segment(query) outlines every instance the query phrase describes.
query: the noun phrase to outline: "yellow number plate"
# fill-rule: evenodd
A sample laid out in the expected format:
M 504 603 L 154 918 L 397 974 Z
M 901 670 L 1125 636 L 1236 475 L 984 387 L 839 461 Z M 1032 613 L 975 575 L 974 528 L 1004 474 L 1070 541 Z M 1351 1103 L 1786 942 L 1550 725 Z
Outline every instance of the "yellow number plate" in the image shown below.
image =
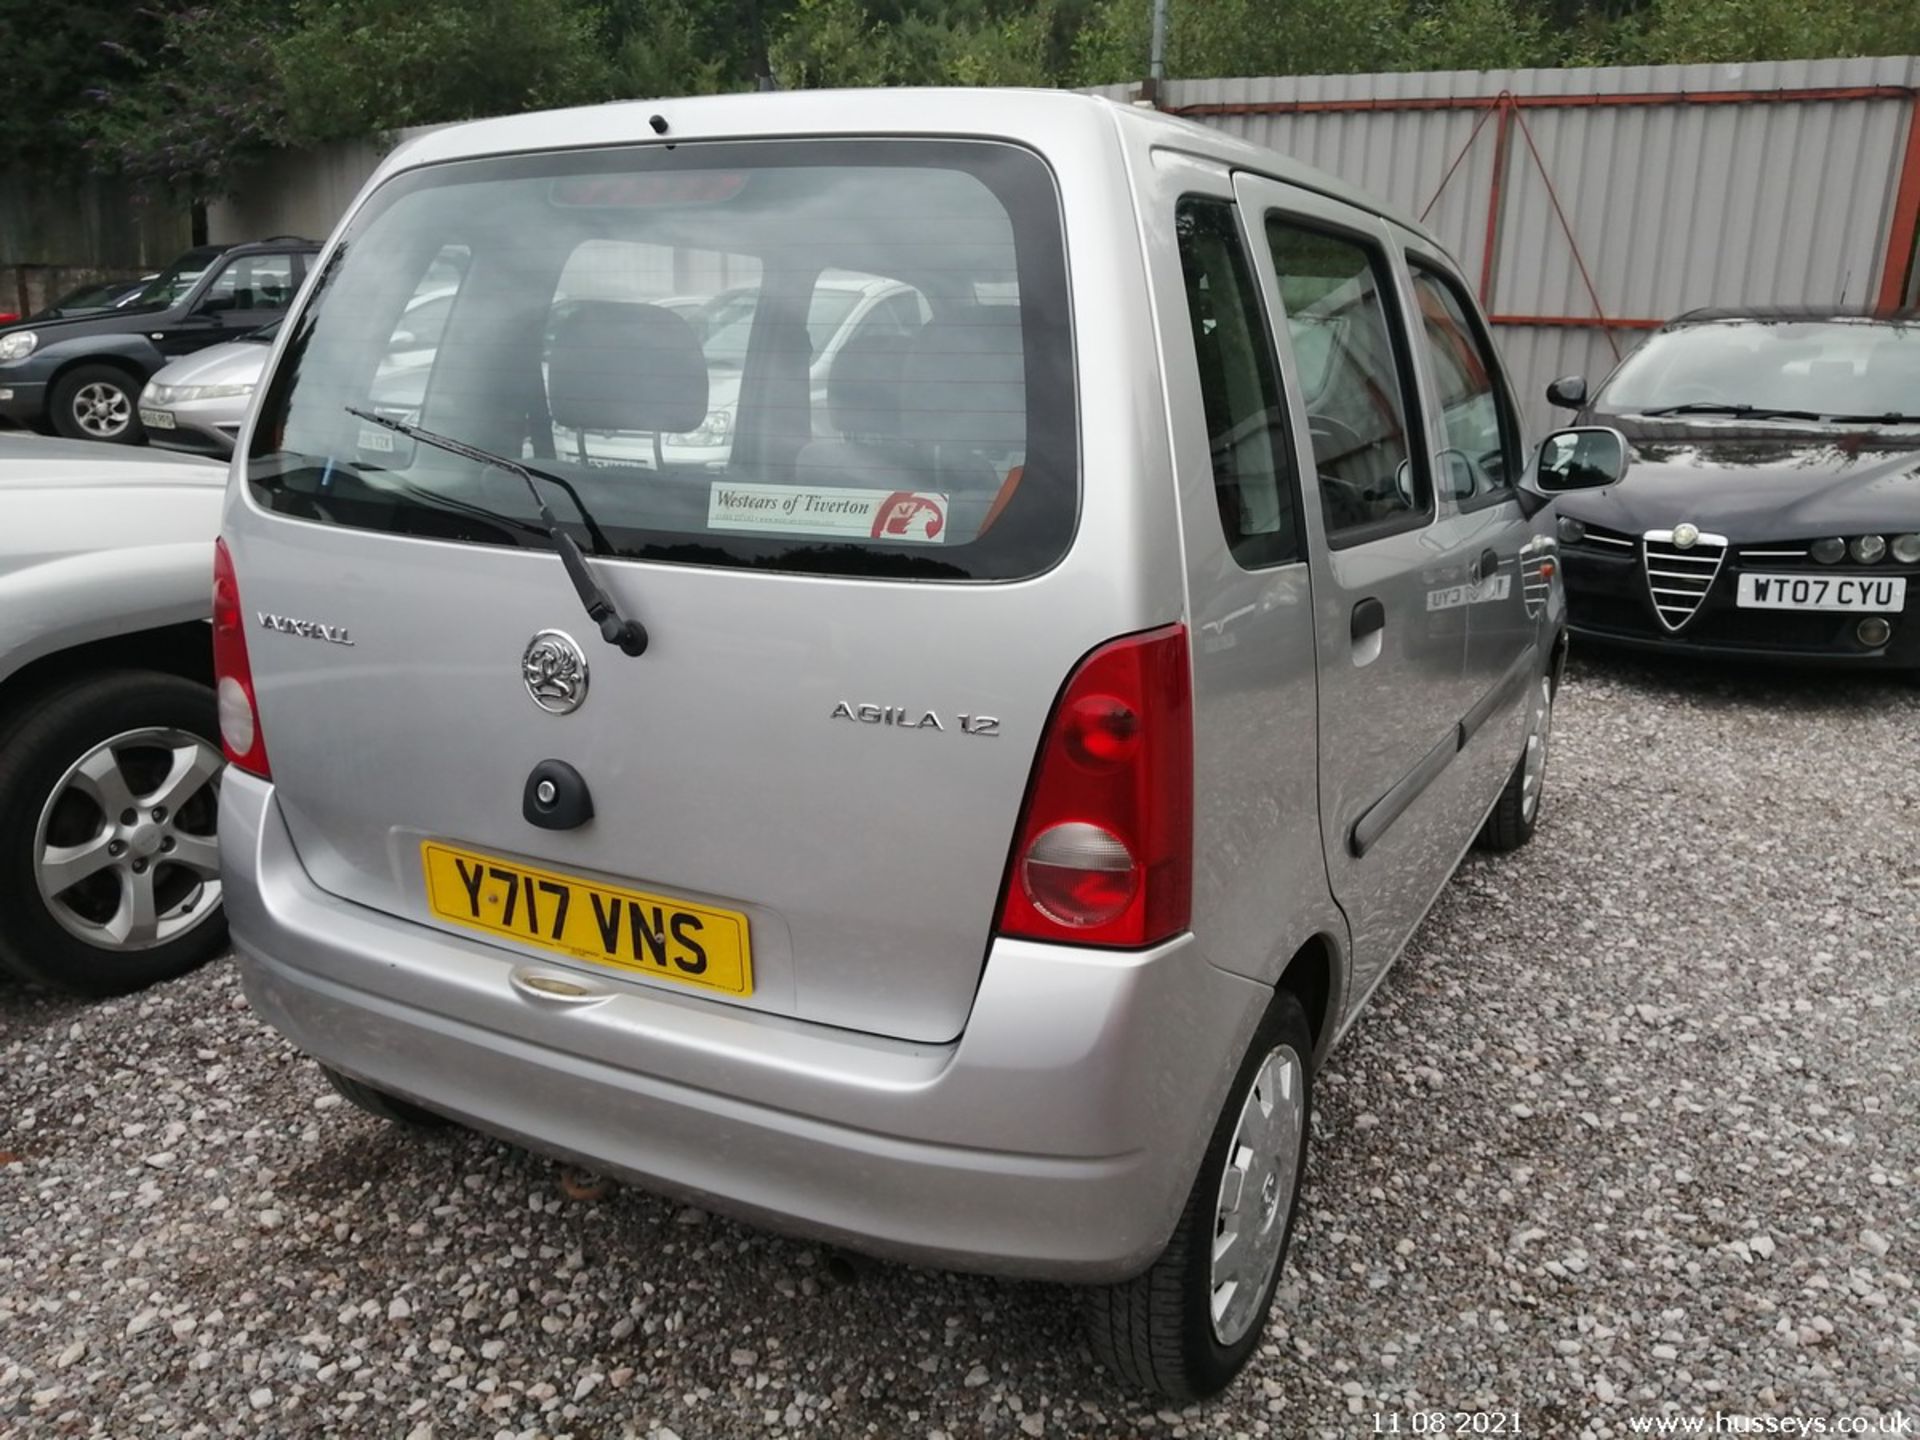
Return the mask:
M 642 892 L 609 886 L 427 841 L 421 847 L 429 907 L 438 918 L 589 962 L 737 996 L 752 994 L 752 977 L 748 925 L 745 915 Z

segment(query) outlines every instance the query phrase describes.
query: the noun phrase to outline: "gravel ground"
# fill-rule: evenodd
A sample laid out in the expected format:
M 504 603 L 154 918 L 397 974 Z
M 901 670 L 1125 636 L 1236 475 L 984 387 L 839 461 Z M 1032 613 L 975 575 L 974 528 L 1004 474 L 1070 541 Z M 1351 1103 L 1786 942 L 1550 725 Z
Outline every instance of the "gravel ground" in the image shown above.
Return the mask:
M 1094 1369 L 1062 1291 L 854 1262 L 625 1189 L 597 1201 L 567 1199 L 550 1163 L 470 1134 L 397 1134 L 334 1100 L 313 1069 L 251 1017 L 226 963 L 142 996 L 93 1006 L 0 989 L 0 1410 L 4 1436 L 741 1437 L 791 1430 L 884 1436 L 1361 1434 L 1436 1408 L 1517 1411 L 1526 1435 L 1623 1434 L 1635 1414 L 1882 1415 L 1920 1411 L 1920 1069 L 1912 1042 L 1920 1004 L 1920 691 L 1875 681 L 1738 677 L 1586 658 L 1564 691 L 1545 822 L 1532 848 L 1507 862 L 1472 858 L 1323 1076 L 1307 1204 L 1267 1345 L 1221 1403 L 1174 1412 L 1138 1401 Z

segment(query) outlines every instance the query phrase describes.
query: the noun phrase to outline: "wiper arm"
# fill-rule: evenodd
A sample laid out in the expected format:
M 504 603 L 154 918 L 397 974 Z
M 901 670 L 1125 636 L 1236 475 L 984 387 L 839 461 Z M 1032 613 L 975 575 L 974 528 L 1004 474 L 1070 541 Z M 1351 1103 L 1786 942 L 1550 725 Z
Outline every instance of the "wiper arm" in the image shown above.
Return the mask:
M 1649 417 L 1661 417 L 1694 414 L 1709 415 L 1724 415 L 1742 418 L 1781 418 L 1817 421 L 1828 418 L 1817 412 L 1789 409 L 1780 409 L 1733 403 L 1702 401 L 1642 410 L 1638 412 Z
M 573 501 L 599 553 L 609 553 L 611 547 L 570 483 L 562 478 L 499 455 L 377 413 L 347 406 L 346 413 L 431 446 L 521 477 L 536 504 L 541 519 L 590 618 L 597 625 L 604 639 L 630 656 L 643 655 L 650 641 L 646 629 L 637 621 L 622 616 L 609 595 L 595 579 L 577 542 L 560 525 L 543 498 L 536 479 L 559 485 Z

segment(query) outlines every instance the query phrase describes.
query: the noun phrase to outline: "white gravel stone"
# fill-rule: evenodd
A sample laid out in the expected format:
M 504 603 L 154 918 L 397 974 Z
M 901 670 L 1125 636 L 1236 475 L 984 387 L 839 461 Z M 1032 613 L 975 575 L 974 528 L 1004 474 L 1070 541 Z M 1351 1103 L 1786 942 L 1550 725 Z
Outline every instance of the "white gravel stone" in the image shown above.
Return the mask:
M 332 1440 L 336 1437 L 659 1440 L 775 1434 L 1007 1440 L 1033 1434 L 1166 1440 L 1339 1440 L 1373 1432 L 1372 1413 L 1519 1411 L 1523 1435 L 1620 1440 L 1640 1413 L 1888 1414 L 1919 1393 L 1920 1059 L 1903 1039 L 1920 1029 L 1913 936 L 1919 932 L 1920 696 L 1880 680 L 1728 674 L 1601 659 L 1580 645 L 1560 701 L 1541 829 L 1530 848 L 1501 860 L 1474 853 L 1317 1080 L 1312 1168 L 1275 1319 L 1245 1378 L 1210 1404 L 1179 1408 L 1126 1392 L 1093 1369 L 1072 1329 L 1073 1298 L 1049 1287 L 862 1262 L 848 1271 L 821 1250 L 627 1187 L 591 1204 L 565 1198 L 551 1162 L 456 1128 L 423 1136 L 334 1105 L 317 1070 L 251 1016 L 227 962 L 138 995 L 83 1003 L 0 984 L 0 1146 L 22 1157 L 0 1173 L 0 1433 L 96 1440 Z

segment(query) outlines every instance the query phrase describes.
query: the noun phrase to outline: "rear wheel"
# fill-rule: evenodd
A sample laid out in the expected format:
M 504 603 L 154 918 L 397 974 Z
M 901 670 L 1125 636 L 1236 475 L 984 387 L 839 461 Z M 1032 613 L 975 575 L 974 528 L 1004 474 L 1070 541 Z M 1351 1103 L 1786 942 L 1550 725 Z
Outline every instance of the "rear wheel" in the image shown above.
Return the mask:
M 1304 1172 L 1311 1110 L 1311 1035 L 1300 1000 L 1289 991 L 1280 991 L 1260 1026 L 1228 1099 L 1173 1237 L 1153 1267 L 1133 1280 L 1084 1292 L 1084 1320 L 1095 1355 L 1121 1380 L 1179 1401 L 1208 1397 L 1229 1385 L 1257 1348 L 1287 1251 Z
M 69 438 L 98 440 L 119 443 L 141 443 L 145 433 L 137 414 L 138 381 L 127 372 L 113 365 L 81 365 L 63 375 L 54 385 L 50 397 L 50 418 L 58 433 Z
M 442 1128 L 452 1123 L 441 1115 L 363 1083 L 322 1065 L 322 1073 L 334 1090 L 362 1111 L 383 1121 L 421 1129 Z
M 1521 755 L 1507 783 L 1483 827 L 1479 840 L 1481 847 L 1498 854 L 1516 850 L 1532 839 L 1539 816 L 1550 746 L 1554 691 L 1551 675 L 1543 674 L 1538 678 L 1530 698 L 1527 738 Z
M 212 694 L 203 686 L 174 675 L 128 671 L 93 677 L 47 695 L 15 719 L 0 755 L 0 961 L 0 965 L 32 981 L 85 994 L 119 994 L 183 972 L 218 954 L 226 942 L 215 831 L 221 759 Z

